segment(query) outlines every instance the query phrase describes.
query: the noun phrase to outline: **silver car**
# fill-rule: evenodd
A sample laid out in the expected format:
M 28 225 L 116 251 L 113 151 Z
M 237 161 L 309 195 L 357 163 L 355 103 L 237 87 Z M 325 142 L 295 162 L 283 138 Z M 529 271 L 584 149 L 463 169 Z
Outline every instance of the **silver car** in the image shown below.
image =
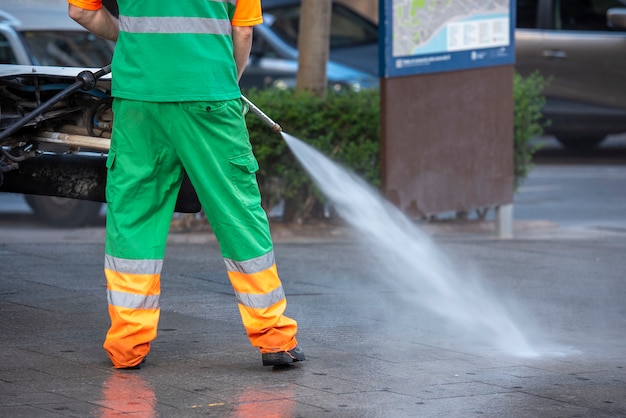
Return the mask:
M 626 71 L 626 33 L 623 22 L 626 15 L 626 4 L 619 0 L 517 0 L 516 59 L 516 68 L 523 76 L 537 70 L 550 81 L 545 91 L 547 102 L 543 112 L 546 119 L 550 121 L 545 133 L 554 135 L 565 147 L 578 150 L 588 150 L 602 142 L 607 135 L 626 132 L 626 92 L 624 83 Z
M 301 8 L 299 0 L 262 0 L 264 23 L 254 28 L 254 38 L 250 60 L 240 82 L 242 89 L 255 88 L 287 88 L 295 86 L 298 67 L 298 37 Z M 378 30 L 376 25 L 350 8 L 338 2 L 333 2 L 331 15 L 330 30 L 329 61 L 327 65 L 327 76 L 329 87 L 337 91 L 348 89 L 356 91 L 371 88 L 377 88 L 379 84 L 378 71 Z

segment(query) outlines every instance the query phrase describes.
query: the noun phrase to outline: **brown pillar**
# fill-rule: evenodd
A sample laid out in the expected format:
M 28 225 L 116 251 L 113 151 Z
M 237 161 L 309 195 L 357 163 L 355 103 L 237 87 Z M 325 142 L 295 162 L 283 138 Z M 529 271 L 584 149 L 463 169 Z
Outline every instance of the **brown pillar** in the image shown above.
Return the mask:
M 422 216 L 451 211 L 470 211 L 474 209 L 510 205 L 513 201 L 514 186 L 513 171 L 513 66 L 508 65 L 468 70 L 381 79 L 381 175 L 383 194 L 408 215 Z

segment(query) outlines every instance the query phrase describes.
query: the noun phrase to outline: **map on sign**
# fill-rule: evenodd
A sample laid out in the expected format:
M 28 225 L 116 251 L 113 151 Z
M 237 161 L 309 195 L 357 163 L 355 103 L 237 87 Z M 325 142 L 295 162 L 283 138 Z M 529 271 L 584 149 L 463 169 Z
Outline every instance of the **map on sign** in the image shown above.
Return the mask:
M 515 59 L 514 42 L 515 0 L 385 0 L 381 5 L 380 34 L 380 68 L 382 77 L 391 77 L 513 64 Z
M 510 0 L 393 0 L 393 57 L 458 51 L 503 46 L 508 46 L 510 42 L 509 36 L 510 30 Z

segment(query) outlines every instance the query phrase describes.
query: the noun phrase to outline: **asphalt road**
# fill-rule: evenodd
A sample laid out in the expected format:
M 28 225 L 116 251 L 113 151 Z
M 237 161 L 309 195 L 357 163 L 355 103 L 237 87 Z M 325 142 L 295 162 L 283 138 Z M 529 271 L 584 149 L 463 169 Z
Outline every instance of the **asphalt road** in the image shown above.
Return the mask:
M 548 220 L 564 227 L 578 227 L 612 229 L 626 231 L 626 135 L 610 137 L 603 145 L 592 152 L 585 154 L 572 153 L 564 149 L 550 137 L 542 140 L 543 147 L 535 156 L 535 166 L 528 178 L 520 187 L 514 201 L 515 220 Z

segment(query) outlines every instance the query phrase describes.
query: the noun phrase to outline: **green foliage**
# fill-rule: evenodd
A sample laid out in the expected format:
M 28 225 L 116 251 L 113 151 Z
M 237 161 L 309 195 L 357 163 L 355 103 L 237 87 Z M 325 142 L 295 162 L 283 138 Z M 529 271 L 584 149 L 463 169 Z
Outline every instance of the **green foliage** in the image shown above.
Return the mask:
M 541 147 L 537 142 L 532 142 L 533 139 L 543 134 L 545 125 L 542 121 L 542 115 L 541 110 L 545 103 L 545 98 L 542 94 L 547 82 L 537 71 L 524 78 L 517 72 L 514 77 L 514 169 L 515 187 L 517 188 L 527 176 L 533 166 L 532 161 L 533 154 Z
M 330 92 L 326 98 L 320 98 L 308 93 L 297 93 L 292 90 L 250 90 L 245 96 L 282 127 L 284 131 L 304 141 L 327 156 L 354 171 L 371 184 L 378 187 L 380 181 L 380 159 L 379 94 L 377 90 Z M 284 198 L 287 204 L 283 220 L 290 222 L 306 222 L 321 215 L 320 207 L 324 199 L 288 148 L 282 136 L 269 129 L 252 111 L 246 116 L 254 151 L 261 167 L 258 175 L 264 206 L 267 210 Z M 532 157 L 539 146 L 531 141 L 543 133 L 541 109 L 546 101 L 541 92 L 547 83 L 537 72 L 527 77 L 514 74 L 514 167 L 515 187 L 519 186 L 532 167 Z
M 329 157 L 356 172 L 367 181 L 375 186 L 379 185 L 379 96 L 377 91 L 371 90 L 359 92 L 329 92 L 326 98 L 320 98 L 308 93 L 297 93 L 292 90 L 254 90 L 246 92 L 246 97 L 280 125 L 284 131 L 302 140 Z M 264 207 L 269 208 L 283 198 L 289 203 L 285 220 L 303 222 L 314 216 L 323 198 L 288 148 L 282 136 L 273 132 L 255 115 L 251 112 L 246 116 L 254 151 L 260 165 L 259 182 L 264 200 Z

